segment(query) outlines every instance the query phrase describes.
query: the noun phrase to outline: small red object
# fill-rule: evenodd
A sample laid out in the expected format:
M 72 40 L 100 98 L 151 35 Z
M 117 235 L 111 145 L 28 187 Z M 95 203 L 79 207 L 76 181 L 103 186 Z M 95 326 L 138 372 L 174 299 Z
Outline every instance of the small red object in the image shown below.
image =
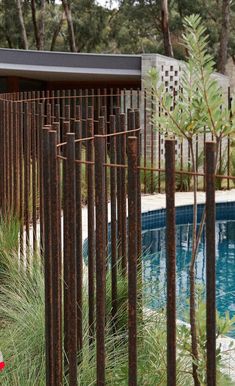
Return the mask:
M 4 368 L 5 366 L 5 362 L 4 364 L 2 353 L 0 351 L 0 370 L 1 372 Z

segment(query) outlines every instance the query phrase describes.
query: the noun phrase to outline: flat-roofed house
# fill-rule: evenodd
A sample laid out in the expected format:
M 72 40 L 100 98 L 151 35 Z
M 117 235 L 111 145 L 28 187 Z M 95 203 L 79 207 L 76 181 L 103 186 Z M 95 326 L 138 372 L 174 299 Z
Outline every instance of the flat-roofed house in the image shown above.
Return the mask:
M 145 134 L 141 138 L 146 153 L 152 164 L 156 164 L 157 160 L 164 157 L 164 138 L 151 126 L 151 101 L 145 99 L 145 79 L 150 68 L 156 68 L 159 73 L 161 81 L 168 91 L 178 91 L 179 81 L 183 65 L 182 61 L 156 54 L 128 55 L 116 54 L 96 54 L 38 51 L 7 49 L 0 49 L 0 94 L 22 92 L 38 91 L 43 92 L 47 95 L 55 94 L 56 90 L 63 90 L 66 96 L 66 90 L 79 90 L 80 95 L 104 95 L 107 114 L 110 114 L 117 105 L 121 106 L 123 111 L 140 108 L 141 125 Z M 223 88 L 226 101 L 229 84 L 229 78 L 220 74 L 214 74 Z M 177 143 L 176 153 L 180 155 L 182 144 Z M 187 148 L 182 152 L 187 155 Z M 96 114 L 100 109 L 96 106 Z M 116 96 L 120 96 L 118 103 Z M 106 99 L 105 95 L 112 96 Z

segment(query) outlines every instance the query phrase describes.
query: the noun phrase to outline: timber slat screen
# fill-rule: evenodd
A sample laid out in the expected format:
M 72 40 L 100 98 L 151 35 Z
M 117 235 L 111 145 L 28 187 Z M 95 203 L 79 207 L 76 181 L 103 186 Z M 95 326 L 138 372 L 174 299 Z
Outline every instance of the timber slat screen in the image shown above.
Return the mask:
M 118 298 L 117 277 L 119 269 L 128 284 L 128 314 L 127 321 L 129 386 L 138 385 L 138 331 L 142 318 L 142 308 L 141 213 L 141 192 L 166 191 L 167 215 L 167 360 L 168 385 L 176 386 L 176 345 L 175 210 L 174 199 L 176 184 L 176 176 L 187 178 L 193 175 L 190 170 L 184 171 L 180 160 L 181 169 L 177 170 L 177 138 L 164 141 L 164 164 L 159 153 L 154 164 L 154 152 L 161 149 L 162 136 L 158 133 L 159 141 L 155 149 L 153 126 L 147 133 L 147 104 L 139 90 L 126 90 L 115 94 L 106 90 L 87 91 L 75 90 L 4 95 L 0 101 L 0 173 L 1 178 L 0 193 L 1 216 L 16 215 L 20 221 L 20 243 L 19 254 L 22 267 L 29 267 L 33 259 L 31 251 L 41 253 L 43 258 L 45 274 L 45 292 L 46 384 L 53 386 L 63 385 L 65 376 L 70 386 L 76 386 L 80 363 L 82 359 L 84 342 L 83 329 L 85 312 L 88 312 L 89 335 L 89 347 L 96 345 L 96 357 L 97 363 L 96 382 L 98 386 L 105 385 L 106 348 L 105 341 L 107 323 L 111 322 L 114 333 L 118 320 Z M 196 175 L 206 182 L 206 217 L 207 237 L 210 242 L 207 248 L 207 258 L 210 263 L 207 272 L 207 358 L 208 385 L 215 385 L 215 256 L 214 207 L 215 182 L 218 177 L 234 183 L 234 176 L 215 176 L 212 162 L 214 158 L 214 144 L 203 142 L 206 152 L 204 166 Z M 110 270 L 111 280 L 111 315 L 107 315 L 106 304 L 106 279 Z M 83 243 L 87 238 L 87 264 L 88 272 L 84 274 Z M 88 309 L 84 308 L 83 299 L 84 285 L 88 292 Z M 154 189 L 155 176 L 161 177 L 165 173 L 167 177 L 163 187 L 159 178 Z M 84 225 L 83 208 L 87 204 L 87 217 Z M 153 140 L 149 151 L 147 138 L 149 134 Z M 87 232 L 84 238 L 83 232 L 87 223 Z M 182 158 L 182 147 L 180 143 L 179 150 Z

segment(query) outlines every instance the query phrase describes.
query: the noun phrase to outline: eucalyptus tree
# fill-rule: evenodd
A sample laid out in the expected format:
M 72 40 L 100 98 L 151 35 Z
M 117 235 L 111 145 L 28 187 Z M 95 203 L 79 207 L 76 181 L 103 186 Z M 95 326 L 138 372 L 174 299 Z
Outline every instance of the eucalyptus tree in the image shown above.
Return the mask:
M 27 50 L 29 48 L 27 35 L 25 25 L 22 8 L 22 1 L 20 0 L 16 0 L 16 4 L 18 16 L 20 28 L 21 41 L 23 46 L 23 48 Z
M 226 70 L 226 66 L 228 54 L 229 33 L 230 25 L 230 6 L 231 0 L 222 0 L 222 7 L 221 11 L 222 19 L 221 25 L 220 40 L 219 50 L 218 57 L 218 69 L 221 73 L 225 74 Z
M 169 13 L 168 0 L 161 0 L 161 21 L 162 31 L 164 46 L 164 52 L 166 56 L 172 57 L 174 56 L 171 38 L 171 36 L 169 24 Z
M 36 46 L 38 50 L 42 50 L 44 49 L 45 31 L 45 21 L 46 5 L 46 1 L 44 0 L 40 0 L 39 4 L 38 5 L 39 9 L 38 16 L 37 18 L 37 1 L 35 0 L 31 0 L 32 24 L 33 23 L 35 38 Z
M 169 30 L 169 19 L 171 16 L 171 11 L 173 8 L 172 0 L 168 11 L 168 1 L 150 0 L 119 0 L 119 9 L 112 21 L 112 32 L 114 32 L 114 39 L 119 50 L 126 52 L 134 52 L 138 53 L 143 52 L 158 52 L 168 54 L 164 49 L 164 44 L 163 37 Z M 163 29 L 166 33 L 163 34 Z M 168 39 L 167 38 L 166 43 L 167 45 Z
M 70 0 L 61 0 L 62 2 L 62 3 L 66 17 L 68 29 L 68 36 L 70 51 L 72 52 L 77 52 L 76 43 L 74 31 L 74 27 L 72 13 L 71 8 L 71 4 Z

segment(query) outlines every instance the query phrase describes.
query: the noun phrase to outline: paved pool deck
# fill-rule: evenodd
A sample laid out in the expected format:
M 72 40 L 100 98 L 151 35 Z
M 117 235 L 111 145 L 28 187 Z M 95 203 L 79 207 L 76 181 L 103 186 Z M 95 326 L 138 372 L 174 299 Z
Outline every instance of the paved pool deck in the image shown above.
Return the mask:
M 147 195 L 143 194 L 141 201 L 142 213 L 145 212 L 152 211 L 160 209 L 164 209 L 166 206 L 166 199 L 165 194 L 157 194 Z M 175 205 L 176 207 L 188 205 L 193 205 L 193 192 L 177 192 L 175 195 Z M 230 202 L 235 201 L 235 189 L 227 191 L 216 191 L 216 203 L 225 202 Z M 85 206 L 82 210 L 82 219 L 83 227 L 82 225 L 83 240 L 87 239 L 87 209 Z M 205 192 L 197 192 L 197 201 L 199 205 L 205 203 Z M 110 208 L 110 204 L 108 204 L 108 221 L 112 220 L 111 219 Z

